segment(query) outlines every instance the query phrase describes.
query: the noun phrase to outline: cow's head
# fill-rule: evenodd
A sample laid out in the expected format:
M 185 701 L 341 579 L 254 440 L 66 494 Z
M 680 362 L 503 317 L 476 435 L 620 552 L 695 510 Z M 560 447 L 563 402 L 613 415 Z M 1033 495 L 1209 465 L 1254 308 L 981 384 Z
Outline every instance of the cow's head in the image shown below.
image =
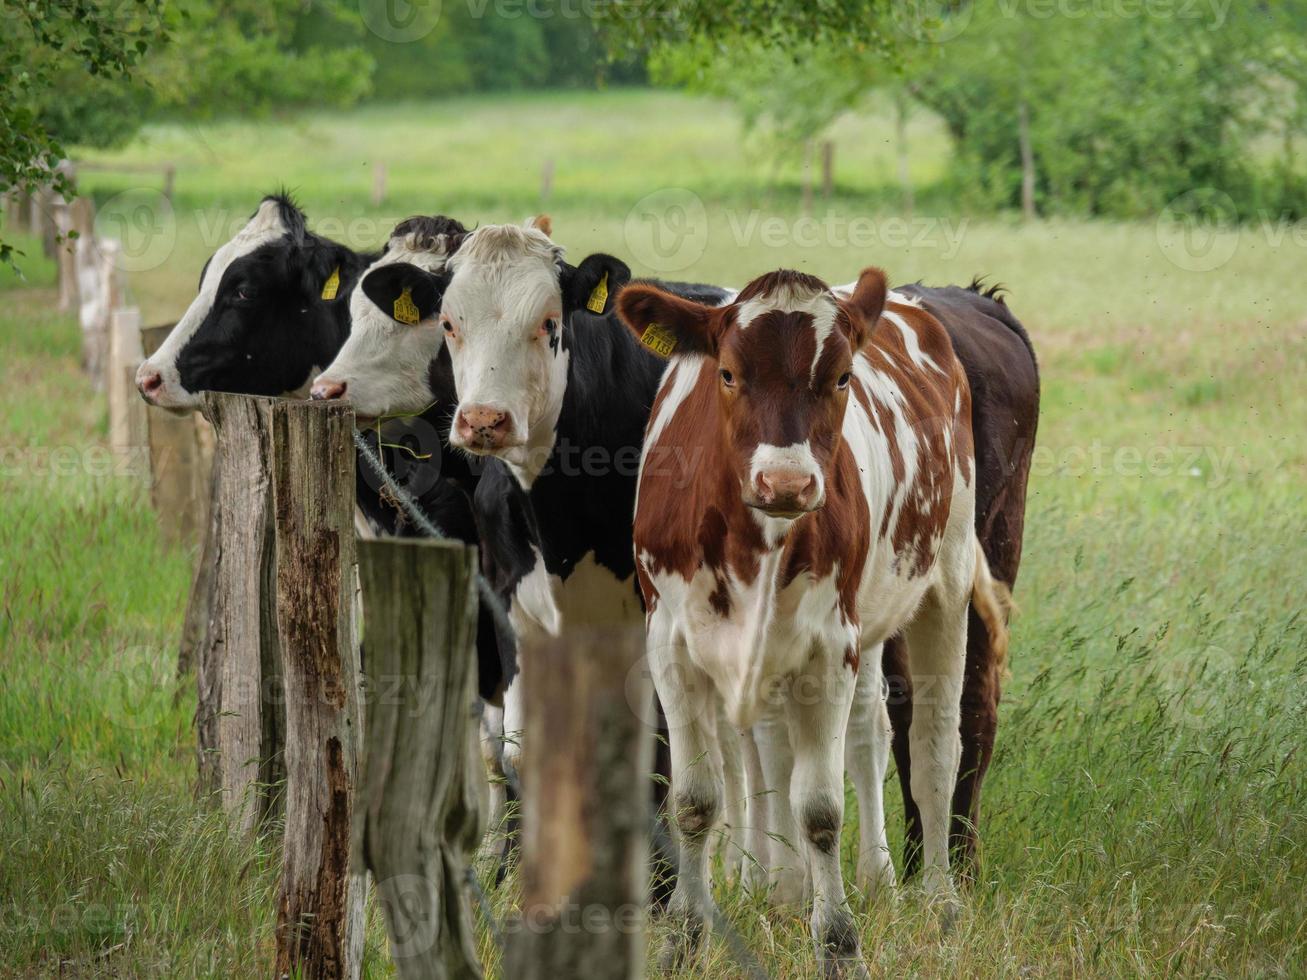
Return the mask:
M 576 268 L 563 262 L 563 250 L 549 239 L 549 219 L 535 218 L 523 225 L 484 226 L 467 235 L 448 263 L 448 280 L 430 279 L 432 293 L 443 291 L 438 327 L 448 345 L 458 400 L 450 442 L 469 451 L 499 456 L 511 463 L 526 463 L 533 446 L 549 445 L 566 389 L 572 316 L 609 314 L 618 289 L 631 277 L 627 266 L 608 255 L 591 255 Z M 417 283 L 396 278 L 379 297 L 383 304 L 397 298 L 406 287 L 417 302 Z
M 246 225 L 212 255 L 202 271 L 198 294 L 159 349 L 140 366 L 135 380 L 143 398 L 150 404 L 179 411 L 194 410 L 204 390 L 278 396 L 304 388 L 320 367 L 331 360 L 344 337 L 346 290 L 341 280 L 356 273 L 359 257 L 348 248 L 306 231 L 304 213 L 285 195 L 266 197 Z
M 439 396 L 431 373 L 444 345 L 444 334 L 436 318 L 447 281 L 446 262 L 467 234 L 462 224 L 448 217 L 413 217 L 397 225 L 382 256 L 365 272 L 350 299 L 350 335 L 337 355 L 313 383 L 311 394 L 314 399 L 347 398 L 361 421 L 386 415 L 422 411 Z
M 743 503 L 773 517 L 793 518 L 822 507 L 840 442 L 855 353 L 867 342 L 884 307 L 887 289 L 882 270 L 864 269 L 850 298 L 839 300 L 821 280 L 799 272 L 779 271 L 753 280 L 729 307 L 709 308 L 674 296 L 654 286 L 637 282 L 625 288 L 618 298 L 618 314 L 645 344 L 666 353 L 703 355 L 715 361 L 722 444 L 740 484 Z

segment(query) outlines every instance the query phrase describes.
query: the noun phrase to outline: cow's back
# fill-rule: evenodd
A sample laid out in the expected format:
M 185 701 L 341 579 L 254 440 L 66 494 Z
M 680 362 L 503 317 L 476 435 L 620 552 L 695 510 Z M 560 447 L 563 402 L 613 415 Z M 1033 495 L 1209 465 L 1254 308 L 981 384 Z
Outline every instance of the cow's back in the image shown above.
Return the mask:
M 972 424 L 976 453 L 976 528 L 994 574 L 1011 586 L 1015 581 L 1021 554 L 1026 490 L 1038 421 L 1040 385 L 1037 363 L 1029 335 L 1007 305 L 975 284 L 971 288 L 910 286 L 898 290 L 919 302 L 945 326 L 957 356 L 966 372 L 972 397 Z

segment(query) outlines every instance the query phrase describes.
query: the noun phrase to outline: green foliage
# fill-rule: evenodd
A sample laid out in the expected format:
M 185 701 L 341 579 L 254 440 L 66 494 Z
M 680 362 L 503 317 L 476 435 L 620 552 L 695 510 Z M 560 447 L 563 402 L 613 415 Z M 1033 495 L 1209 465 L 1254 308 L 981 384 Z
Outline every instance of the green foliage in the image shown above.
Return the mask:
M 895 7 L 902 0 L 823 0 L 817 3 L 796 3 L 791 0 L 650 0 L 646 2 L 616 2 L 596 5 L 597 22 L 605 29 L 610 45 L 630 51 L 643 51 L 660 45 L 702 41 L 722 49 L 741 43 L 756 43 L 793 52 L 812 43 L 857 52 L 874 50 L 893 55 L 905 38 Z
M 369 27 L 363 30 L 359 42 L 377 64 L 370 97 L 379 102 L 402 101 L 478 91 L 514 90 L 547 86 L 553 88 L 582 88 L 643 81 L 642 59 L 633 55 L 613 60 L 586 6 L 564 0 L 535 0 L 529 5 L 516 1 L 471 0 L 440 5 L 439 15 L 413 21 L 411 39 L 380 17 L 383 0 L 364 0 Z M 302 23 L 299 39 L 328 47 L 355 42 L 336 25 L 315 18 Z
M 974 3 L 967 29 L 948 43 L 928 71 L 915 73 L 916 96 L 943 117 L 956 141 L 955 181 L 975 203 L 1008 208 L 1020 202 L 1021 167 L 1018 121 L 1022 104 L 1028 111 L 1038 207 L 1045 212 L 1139 216 L 1157 214 L 1176 198 L 1198 189 L 1213 188 L 1228 196 L 1225 218 L 1248 217 L 1262 207 L 1294 218 L 1307 203 L 1293 181 L 1281 181 L 1278 190 L 1265 180 L 1252 146 L 1262 131 L 1288 122 L 1263 96 L 1288 80 L 1284 70 L 1297 62 L 1282 19 L 1257 5 L 1233 5 L 1222 25 L 1177 7 L 1171 17 L 1098 12 L 1084 17 L 1035 16 L 1028 6 L 999 3 Z M 1294 102 L 1302 99 L 1300 84 L 1290 83 Z
M 374 216 L 380 233 L 409 211 L 437 208 L 471 221 L 518 220 L 539 203 L 533 153 L 555 154 L 559 164 L 550 210 L 570 255 L 624 250 L 629 203 L 658 186 L 696 187 L 709 216 L 708 249 L 686 276 L 737 285 L 766 268 L 793 267 L 845 282 L 864 264 L 884 265 L 895 281 L 967 281 L 979 270 L 1003 279 L 1040 352 L 1045 401 L 1032 473 L 1011 665 L 983 808 L 984 874 L 948 937 L 914 888 L 884 900 L 851 898 L 873 976 L 1285 976 L 1307 960 L 1301 905 L 1307 866 L 1307 670 L 1301 544 L 1307 525 L 1301 428 L 1307 391 L 1287 365 L 1307 363 L 1301 247 L 1242 228 L 1218 233 L 1233 255 L 1217 274 L 1188 272 L 1160 250 L 1155 224 L 1052 218 L 1018 228 L 1006 221 L 967 221 L 956 254 L 912 245 L 779 244 L 737 235 L 747 213 L 793 225 L 793 199 L 761 208 L 730 107 L 672 92 L 617 92 L 476 97 L 307 115 L 293 127 L 274 120 L 154 126 L 115 160 L 179 159 L 178 208 L 205 221 L 179 220 L 177 250 L 163 267 L 131 277 L 148 322 L 174 317 L 195 294 L 197 274 L 216 243 L 203 229 L 244 217 L 273 180 L 294 180 L 314 221 Z M 53 268 L 42 265 L 45 289 L 8 287 L 0 299 L 0 445 L 21 450 L 0 460 L 0 975 L 267 976 L 275 922 L 276 857 L 267 842 L 231 840 L 218 818 L 191 802 L 193 685 L 171 675 L 190 563 L 158 541 L 145 493 L 117 477 L 62 481 L 32 470 L 64 446 L 82 458 L 104 438 L 104 405 L 77 370 L 77 325 L 49 311 Z M 720 881 L 714 888 L 725 914 L 773 978 L 810 978 L 814 955 L 803 909 L 779 912 Z M 842 191 L 829 205 L 843 216 L 869 216 L 887 117 L 859 114 L 841 121 Z M 368 172 L 350 168 L 359 145 L 392 158 L 393 199 L 370 211 Z M 932 118 L 921 112 L 913 166 L 938 173 L 950 152 Z M 739 976 L 724 943 L 712 940 L 694 976 Z M 385 937 L 373 910 L 368 976 L 391 975 Z M 903 810 L 891 775 L 885 806 L 897 859 Z M 513 877 L 488 897 L 502 916 L 521 896 Z M 858 821 L 849 809 L 842 846 L 849 876 Z M 489 977 L 500 976 L 488 930 L 478 934 Z M 92 174 L 87 185 L 111 194 L 120 175 Z M 651 950 L 670 926 L 652 922 Z
M 29 189 L 50 179 L 50 172 L 63 155 L 61 141 L 69 135 L 54 128 L 61 120 L 49 110 L 56 82 L 78 74 L 82 93 L 112 91 L 101 80 L 126 81 L 152 45 L 167 38 L 163 0 L 129 0 L 120 4 L 95 0 L 0 0 L 0 26 L 6 39 L 0 46 L 0 189 Z M 0 238 L 0 263 L 11 262 L 13 247 Z M 70 192 L 65 176 L 57 174 L 52 179 L 57 191 Z M 62 122 L 82 114 L 75 108 Z
M 341 0 L 319 0 L 308 7 L 299 0 L 188 0 L 176 39 L 149 68 L 149 80 L 159 111 L 193 117 L 238 113 L 259 115 L 275 109 L 309 106 L 341 107 L 353 104 L 369 93 L 374 62 L 359 42 L 363 31 L 357 6 Z M 331 46 L 306 40 L 302 26 L 309 21 L 337 35 L 339 41 Z

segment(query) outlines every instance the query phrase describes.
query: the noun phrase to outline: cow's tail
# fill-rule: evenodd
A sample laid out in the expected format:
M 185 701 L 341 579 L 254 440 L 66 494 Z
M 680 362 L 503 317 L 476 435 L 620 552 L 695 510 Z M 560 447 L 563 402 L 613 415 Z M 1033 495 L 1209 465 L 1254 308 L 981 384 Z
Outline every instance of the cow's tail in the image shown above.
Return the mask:
M 1009 641 L 1008 619 L 1013 607 L 1011 592 L 1007 585 L 993 577 L 978 537 L 974 542 L 976 553 L 976 564 L 972 587 L 972 605 L 987 630 L 990 648 L 994 656 L 996 667 L 1002 672 L 1006 672 Z

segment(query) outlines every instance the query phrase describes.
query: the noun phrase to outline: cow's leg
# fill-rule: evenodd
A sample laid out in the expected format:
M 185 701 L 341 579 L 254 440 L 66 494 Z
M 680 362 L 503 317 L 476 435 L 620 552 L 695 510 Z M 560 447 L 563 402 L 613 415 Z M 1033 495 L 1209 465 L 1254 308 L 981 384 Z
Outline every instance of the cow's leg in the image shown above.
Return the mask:
M 502 720 L 502 769 L 507 779 L 515 784 L 520 794 L 521 790 L 520 780 L 522 764 L 525 700 L 524 695 L 523 674 L 520 670 L 509 683 L 504 693 Z M 519 642 L 519 658 L 523 661 L 529 659 L 523 642 Z
M 711 927 L 714 911 L 708 868 L 708 842 L 722 809 L 722 778 L 718 753 L 713 752 L 717 711 L 710 681 L 689 658 L 682 640 L 662 610 L 655 610 L 650 619 L 648 654 L 655 687 L 666 712 L 672 765 L 671 815 L 678 832 L 680 855 L 676 884 L 666 914 L 673 930 L 660 954 L 664 970 L 675 970 L 698 950 Z
M 881 648 L 877 645 L 862 652 L 846 733 L 845 766 L 850 775 L 857 794 L 859 810 L 859 851 L 857 863 L 857 883 L 866 895 L 873 896 L 885 887 L 892 887 L 895 881 L 894 868 L 886 835 L 883 793 L 890 745 L 890 730 L 881 671 Z
M 808 872 L 798 827 L 788 798 L 794 769 L 794 753 L 791 743 L 788 706 L 769 703 L 753 726 L 754 737 L 758 747 L 764 784 L 762 791 L 768 803 L 768 840 L 766 869 L 768 874 L 770 902 L 777 906 L 801 904 L 805 897 Z
M 480 729 L 482 754 L 489 784 L 487 831 L 480 846 L 479 859 L 499 858 L 503 850 L 503 823 L 506 801 L 506 790 L 502 764 L 503 742 L 503 709 L 483 702 Z
M 722 762 L 724 817 L 718 848 L 723 857 L 723 865 L 727 880 L 734 880 L 742 871 L 747 792 L 743 768 L 742 738 L 726 719 L 720 703 L 716 722 L 717 738 Z
M 954 793 L 952 810 L 951 845 L 953 857 L 958 863 L 957 873 L 968 881 L 975 874 L 981 787 L 992 755 L 997 727 L 1002 665 L 992 648 L 987 630 L 972 607 L 968 609 L 967 652 L 961 704 L 961 758 L 958 781 Z
M 743 865 L 742 882 L 750 891 L 767 890 L 771 842 L 769 837 L 771 797 L 767 791 L 760 750 L 752 726 L 740 732 L 745 775 L 747 782 L 746 822 L 747 828 L 744 844 L 746 852 Z
M 954 890 L 950 875 L 948 838 L 953 796 L 961 754 L 959 719 L 967 630 L 967 595 L 958 582 L 946 582 L 932 588 L 906 632 L 913 696 L 913 710 L 910 737 L 912 762 L 911 793 L 920 810 L 922 831 L 922 862 L 925 888 L 930 894 L 952 897 Z M 946 578 L 971 578 L 965 563 L 957 575 L 946 574 Z
M 860 955 L 856 926 L 847 902 L 840 861 L 840 841 L 844 807 L 845 734 L 856 681 L 855 669 L 845 664 L 842 647 L 820 651 L 816 662 L 824 667 L 823 673 L 813 677 L 815 698 L 797 687 L 788 712 L 794 756 L 790 801 L 805 857 L 812 874 L 812 912 L 810 924 L 824 976 L 846 978 L 868 976 Z
M 905 828 L 902 875 L 905 882 L 920 870 L 921 840 L 920 813 L 911 792 L 911 757 L 909 735 L 912 718 L 911 685 L 906 640 L 900 635 L 884 642 L 882 662 L 887 688 L 887 710 L 892 732 L 891 747 L 904 806 Z

